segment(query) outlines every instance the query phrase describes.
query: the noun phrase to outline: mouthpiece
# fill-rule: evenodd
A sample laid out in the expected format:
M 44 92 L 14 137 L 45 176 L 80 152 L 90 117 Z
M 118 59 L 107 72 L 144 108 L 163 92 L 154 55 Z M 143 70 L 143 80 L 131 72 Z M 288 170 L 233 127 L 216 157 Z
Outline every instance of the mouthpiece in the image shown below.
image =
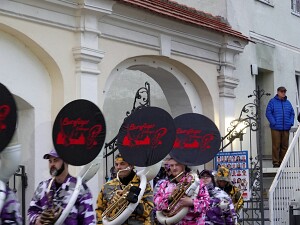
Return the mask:
M 119 173 L 124 171 L 128 171 L 132 169 L 128 166 L 129 167 L 127 167 L 124 169 L 118 171 L 117 174 L 117 178 L 120 182 L 119 177 Z

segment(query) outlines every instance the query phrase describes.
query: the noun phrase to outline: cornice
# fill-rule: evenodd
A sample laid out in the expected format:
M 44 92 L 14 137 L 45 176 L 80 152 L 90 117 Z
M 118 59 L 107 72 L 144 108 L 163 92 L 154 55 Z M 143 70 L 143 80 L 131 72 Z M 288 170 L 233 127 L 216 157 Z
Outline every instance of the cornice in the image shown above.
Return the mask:
M 260 43 L 266 45 L 270 47 L 275 48 L 275 46 L 278 46 L 289 50 L 298 53 L 300 53 L 300 48 L 278 40 L 274 38 L 270 37 L 257 33 L 253 31 L 250 31 L 250 35 L 251 39 L 258 43 Z
M 97 14 L 98 17 L 112 13 L 112 8 L 115 2 L 110 0 L 85 0 L 81 1 L 77 0 L 18 0 L 14 1 L 2 0 L 0 6 L 0 14 L 12 17 L 37 23 L 43 24 L 68 30 L 78 30 L 78 23 L 77 18 L 80 13 L 77 13 L 83 10 L 88 11 L 91 13 Z

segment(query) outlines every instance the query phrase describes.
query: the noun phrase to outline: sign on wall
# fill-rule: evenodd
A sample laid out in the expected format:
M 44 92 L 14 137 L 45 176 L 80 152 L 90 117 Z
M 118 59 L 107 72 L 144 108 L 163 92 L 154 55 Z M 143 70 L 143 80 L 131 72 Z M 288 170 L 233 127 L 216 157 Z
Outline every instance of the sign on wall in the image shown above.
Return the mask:
M 233 184 L 240 189 L 243 194 L 243 198 L 246 200 L 250 199 L 249 180 L 249 176 L 248 155 L 248 151 L 234 151 L 230 152 L 219 152 L 215 157 L 215 164 L 214 166 L 216 171 L 220 166 L 224 166 L 227 167 L 230 171 L 232 184 Z

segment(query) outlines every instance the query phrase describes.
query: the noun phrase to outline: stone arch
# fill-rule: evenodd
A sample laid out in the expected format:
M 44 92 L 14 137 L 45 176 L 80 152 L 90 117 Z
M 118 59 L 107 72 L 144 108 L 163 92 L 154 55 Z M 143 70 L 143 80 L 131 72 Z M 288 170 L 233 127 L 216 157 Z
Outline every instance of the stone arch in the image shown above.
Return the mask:
M 108 122 L 107 124 L 108 130 L 106 143 L 110 142 L 118 133 L 118 129 L 126 115 L 125 107 L 120 107 L 120 103 L 124 104 L 122 100 L 118 102 L 118 98 L 130 98 L 130 100 L 125 103 L 127 106 L 126 110 L 129 111 L 132 109 L 132 105 L 135 93 L 139 87 L 143 86 L 145 81 L 149 82 L 147 76 L 160 87 L 161 91 L 156 89 L 166 100 L 162 102 L 157 101 L 151 106 L 157 106 L 162 108 L 169 112 L 174 118 L 182 114 L 191 112 L 203 114 L 210 118 L 214 121 L 214 106 L 211 94 L 206 84 L 197 73 L 185 65 L 175 60 L 159 56 L 141 56 L 130 58 L 118 64 L 111 72 L 106 81 L 103 92 L 104 94 L 104 99 L 103 112 Z M 122 90 L 127 88 L 129 81 L 125 79 L 116 84 L 115 81 L 121 76 L 126 77 L 130 72 L 127 71 L 132 71 L 136 72 L 135 79 L 141 77 L 146 80 L 139 82 L 140 86 L 131 85 L 135 88 L 128 94 Z M 104 174 L 105 169 L 98 172 L 100 180 L 110 174 Z M 106 169 L 109 170 L 113 163 L 113 160 L 109 159 Z M 151 85 L 150 95 L 152 99 L 154 94 Z M 139 72 L 145 74 L 146 76 L 140 76 Z M 114 88 L 114 92 L 110 90 Z M 111 99 L 108 103 L 107 99 Z M 111 97 L 113 94 L 116 96 Z
M 104 89 L 104 93 L 107 93 L 116 77 L 118 77 L 122 71 L 126 69 L 136 71 L 141 71 L 146 74 L 158 83 L 158 84 L 162 89 L 165 95 L 171 111 L 172 116 L 175 117 L 181 114 L 192 112 L 204 114 L 214 120 L 214 108 L 211 94 L 207 86 L 197 73 L 182 63 L 166 57 L 156 56 L 140 56 L 127 59 L 116 66 L 107 79 Z
M 52 115 L 52 119 L 54 119 L 57 113 L 57 109 L 60 109 L 63 104 L 64 106 L 64 94 L 63 77 L 59 67 L 53 58 L 36 42 L 21 32 L 17 30 L 2 23 L 0 23 L 0 31 L 2 31 L 16 39 L 32 52 L 46 69 L 49 75 L 51 83 L 52 88 L 51 105 L 53 106 L 51 111 Z
M 0 82 L 4 84 L 12 93 L 17 104 L 18 114 L 18 126 L 17 130 L 19 142 L 21 145 L 21 164 L 25 166 L 25 171 L 28 177 L 28 186 L 26 190 L 26 200 L 25 205 L 27 211 L 30 199 L 36 187 L 38 182 L 48 176 L 48 167 L 46 163 L 41 164 L 42 155 L 49 150 L 49 146 L 52 146 L 52 140 L 51 136 L 52 130 L 52 123 L 58 110 L 64 103 L 64 92 L 62 75 L 59 68 L 53 58 L 40 46 L 36 42 L 17 30 L 4 24 L 0 23 L 0 49 L 1 47 L 0 57 L 2 60 L 0 75 Z M 20 183 L 17 183 L 16 190 L 21 190 Z

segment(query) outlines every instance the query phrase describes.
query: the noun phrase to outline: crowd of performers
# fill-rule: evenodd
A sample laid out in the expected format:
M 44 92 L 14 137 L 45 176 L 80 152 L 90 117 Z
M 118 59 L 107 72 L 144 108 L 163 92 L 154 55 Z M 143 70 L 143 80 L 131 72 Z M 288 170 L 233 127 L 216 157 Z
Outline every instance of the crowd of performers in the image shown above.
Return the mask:
M 238 224 L 238 218 L 237 214 L 243 206 L 243 198 L 239 190 L 231 183 L 229 170 L 221 166 L 215 174 L 208 170 L 204 170 L 198 173 L 200 180 L 198 191 L 194 197 L 188 197 L 184 195 L 180 198 L 179 206 L 188 207 L 188 213 L 176 224 L 183 225 L 208 225 L 212 224 L 221 225 Z M 68 166 L 53 149 L 52 151 L 44 155 L 44 159 L 48 160 L 50 176 L 54 177 L 41 182 L 36 189 L 30 203 L 27 215 L 29 224 L 55 224 L 61 212 L 67 206 L 71 193 L 75 190 L 76 178 L 70 175 L 68 171 Z M 84 182 L 75 203 L 63 224 L 69 225 L 80 224 L 86 225 L 91 224 L 103 224 L 102 219 L 103 212 L 112 204 L 118 193 L 130 185 L 138 188 L 140 180 L 135 171 L 134 166 L 125 161 L 119 153 L 115 158 L 115 169 L 118 175 L 103 185 L 97 199 L 93 199 L 90 190 Z M 189 168 L 172 158 L 168 158 L 165 162 L 160 172 L 154 180 L 154 189 L 148 182 L 142 198 L 135 209 L 123 224 L 134 225 L 142 225 L 159 224 L 156 216 L 156 211 L 166 210 L 171 203 L 172 194 L 177 187 L 182 182 L 189 182 L 191 178 Z M 6 198 L 2 208 L 0 224 L 22 224 L 22 219 L 20 213 L 20 206 L 13 192 L 7 186 L 6 193 Z M 137 194 L 135 188 L 130 188 L 128 196 L 132 196 L 125 199 L 129 202 L 135 202 Z M 93 207 L 96 200 L 96 208 Z

